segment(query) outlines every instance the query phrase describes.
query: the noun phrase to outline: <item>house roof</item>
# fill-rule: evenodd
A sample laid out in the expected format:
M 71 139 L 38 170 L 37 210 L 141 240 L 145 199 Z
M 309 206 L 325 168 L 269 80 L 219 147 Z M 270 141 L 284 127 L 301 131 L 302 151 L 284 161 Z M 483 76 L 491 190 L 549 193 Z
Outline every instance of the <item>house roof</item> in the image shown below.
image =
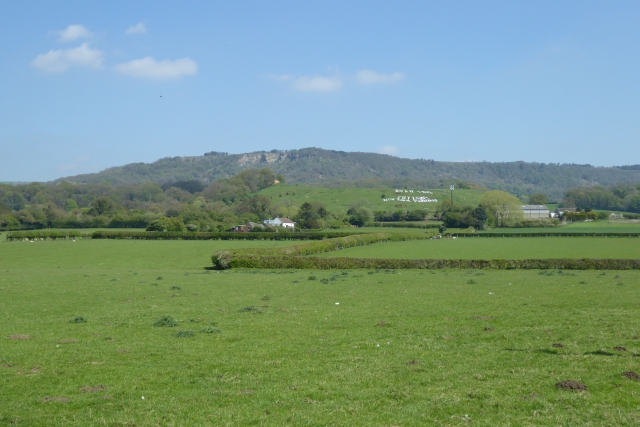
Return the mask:
M 280 223 L 294 223 L 293 221 L 288 218 L 280 218 L 278 219 L 282 222 Z
M 547 210 L 548 212 L 549 208 L 547 206 L 543 205 L 523 205 L 522 208 L 524 210 Z

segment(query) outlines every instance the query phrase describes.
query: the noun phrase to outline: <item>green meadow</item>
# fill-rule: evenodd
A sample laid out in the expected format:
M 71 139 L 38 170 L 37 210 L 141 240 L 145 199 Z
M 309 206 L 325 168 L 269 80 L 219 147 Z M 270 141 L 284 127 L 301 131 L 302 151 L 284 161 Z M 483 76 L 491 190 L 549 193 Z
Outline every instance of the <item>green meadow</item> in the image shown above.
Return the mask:
M 606 221 L 583 222 L 577 222 L 571 223 L 555 228 L 496 228 L 486 231 L 488 233 L 514 233 L 521 234 L 525 233 L 540 234 L 565 233 L 618 233 L 622 234 L 627 233 L 636 233 L 640 232 L 640 222 L 635 220 L 627 221 Z M 478 231 L 478 233 L 483 233 L 483 231 Z
M 230 270 L 222 272 L 206 271 L 212 251 L 230 247 L 291 244 L 275 242 L 213 241 L 76 241 L 0 243 L 0 426 L 83 426 L 92 425 L 167 426 L 272 425 L 295 426 L 346 425 L 353 426 L 639 425 L 640 384 L 622 373 L 640 370 L 640 319 L 637 315 L 639 271 L 507 271 L 419 270 L 378 271 Z M 455 250 L 490 239 L 424 242 Z M 556 245 L 566 241 L 626 244 L 630 239 L 564 239 L 548 239 Z M 588 387 L 583 391 L 561 390 L 554 385 L 563 380 L 574 380 Z M 386 256 L 393 243 L 366 246 Z M 166 315 L 163 324 L 177 322 L 177 326 L 153 326 Z M 514 242 L 530 239 L 499 239 Z
M 270 197 L 274 204 L 283 204 L 285 199 L 289 199 L 298 206 L 307 201 L 317 201 L 326 205 L 328 211 L 335 212 L 346 212 L 355 202 L 365 200 L 369 203 L 372 210 L 377 211 L 394 211 L 400 209 L 426 209 L 433 212 L 436 208 L 438 203 L 427 203 L 388 201 L 383 201 L 383 194 L 387 198 L 395 198 L 402 195 L 413 196 L 425 196 L 440 201 L 444 198 L 450 198 L 450 191 L 441 189 L 409 188 L 415 193 L 407 193 L 395 194 L 395 188 L 332 188 L 290 185 L 286 184 L 278 184 L 264 189 L 256 193 Z M 454 190 L 454 202 L 461 204 L 478 204 L 484 192 L 479 190 Z M 425 194 L 414 192 L 418 190 L 430 191 L 434 194 Z
M 635 259 L 640 256 L 640 238 L 616 237 L 539 237 L 535 238 L 501 237 L 490 238 L 472 237 L 460 237 L 455 240 L 446 238 L 438 240 L 422 240 L 382 243 L 345 249 L 335 252 L 329 252 L 317 255 L 324 257 L 391 258 L 419 259 L 423 258 L 446 259 L 529 259 L 564 258 L 590 258 Z

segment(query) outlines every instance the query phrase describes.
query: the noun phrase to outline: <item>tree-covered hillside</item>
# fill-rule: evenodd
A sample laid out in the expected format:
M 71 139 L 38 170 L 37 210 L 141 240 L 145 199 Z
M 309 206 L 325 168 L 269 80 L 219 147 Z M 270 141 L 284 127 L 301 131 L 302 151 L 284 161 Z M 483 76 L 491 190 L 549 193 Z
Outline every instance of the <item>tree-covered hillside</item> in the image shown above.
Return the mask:
M 98 173 L 62 178 L 56 181 L 68 181 L 77 183 L 108 182 L 114 185 L 153 182 L 159 183 L 180 181 L 197 180 L 207 183 L 217 179 L 230 177 L 246 169 L 270 167 L 276 174 L 285 175 L 289 183 L 308 184 L 320 184 L 324 186 L 398 187 L 405 185 L 433 188 L 441 186 L 446 182 L 459 180 L 475 183 L 490 189 L 500 189 L 519 195 L 538 193 L 548 194 L 552 199 L 560 199 L 567 189 L 578 186 L 610 185 L 627 182 L 640 182 L 640 167 L 633 166 L 611 167 L 596 167 L 589 165 L 512 162 L 497 163 L 487 162 L 443 162 L 421 159 L 405 159 L 387 155 L 371 153 L 334 151 L 315 148 L 308 148 L 299 150 L 259 152 L 229 155 L 225 153 L 210 152 L 203 156 L 165 158 L 149 164 L 137 163 L 108 169 Z

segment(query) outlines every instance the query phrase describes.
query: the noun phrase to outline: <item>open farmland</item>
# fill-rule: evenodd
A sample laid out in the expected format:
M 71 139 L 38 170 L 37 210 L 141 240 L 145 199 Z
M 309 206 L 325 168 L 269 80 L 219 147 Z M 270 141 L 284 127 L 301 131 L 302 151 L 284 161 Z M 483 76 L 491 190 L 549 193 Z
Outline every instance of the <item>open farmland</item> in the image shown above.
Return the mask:
M 637 411 L 640 383 L 621 375 L 625 372 L 640 371 L 640 321 L 637 314 L 639 272 L 559 271 L 376 271 L 234 270 L 219 272 L 203 271 L 213 250 L 231 247 L 274 245 L 278 242 L 206 241 L 103 241 L 0 243 L 0 314 L 0 382 L 0 423 L 10 425 L 40 426 L 129 425 L 469 425 L 634 425 L 640 421 Z M 553 385 L 571 379 L 587 386 L 587 392 L 565 391 Z M 154 323 L 168 314 L 179 323 L 174 327 L 154 327 Z M 378 244 L 380 250 L 394 244 Z
M 622 234 L 627 233 L 636 233 L 640 232 L 640 223 L 635 220 L 626 221 L 622 220 L 620 221 L 606 221 L 578 222 L 570 223 L 561 227 L 551 228 L 496 228 L 486 231 L 478 231 L 478 233 L 510 233 L 521 234 L 525 233 L 540 234 L 565 233 L 618 233 Z
M 395 199 L 399 196 L 419 197 L 424 196 L 440 201 L 444 198 L 450 198 L 450 191 L 441 189 L 412 188 L 413 193 L 403 193 L 395 194 L 395 189 L 391 188 L 382 189 L 370 188 L 333 188 L 302 186 L 279 184 L 263 189 L 257 193 L 270 197 L 275 204 L 282 204 L 287 197 L 298 206 L 307 201 L 317 201 L 325 204 L 328 210 L 332 212 L 346 212 L 353 203 L 357 201 L 366 200 L 373 211 L 394 211 L 400 209 L 426 209 L 430 211 L 435 211 L 437 203 L 426 203 L 390 201 L 383 201 L 382 195 Z M 454 190 L 454 198 L 457 204 L 478 204 L 484 192 L 479 190 Z M 417 191 L 429 191 L 434 194 L 417 193 Z
M 351 248 L 317 255 L 324 257 L 387 258 L 419 259 L 424 258 L 447 259 L 535 259 L 558 258 L 603 258 L 636 259 L 640 256 L 640 238 L 614 237 L 555 237 L 521 238 L 515 237 L 497 238 L 461 237 L 455 240 L 446 238 L 439 240 L 421 240 L 385 243 Z

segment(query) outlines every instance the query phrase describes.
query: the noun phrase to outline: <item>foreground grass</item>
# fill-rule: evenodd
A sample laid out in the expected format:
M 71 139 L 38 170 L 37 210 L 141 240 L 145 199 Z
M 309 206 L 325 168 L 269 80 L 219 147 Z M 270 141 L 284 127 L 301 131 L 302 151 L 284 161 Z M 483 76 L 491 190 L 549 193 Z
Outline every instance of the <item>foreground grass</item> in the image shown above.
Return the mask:
M 217 273 L 203 271 L 214 246 L 220 250 L 226 242 L 182 242 L 88 241 L 83 242 L 1 243 L 0 253 L 0 425 L 48 426 L 123 425 L 405 425 L 514 425 L 637 425 L 640 384 L 620 376 L 624 371 L 640 371 L 640 320 L 637 315 L 639 272 L 436 271 L 274 271 L 234 270 Z M 566 378 L 587 384 L 587 393 L 557 390 L 553 384 Z M 179 320 L 178 328 L 152 326 L 164 314 Z M 196 332 L 191 338 L 176 338 L 177 330 Z M 81 315 L 87 323 L 68 323 Z M 9 339 L 26 334 L 30 339 Z
M 416 240 L 412 241 L 384 243 L 375 245 L 361 246 L 317 255 L 324 257 L 385 258 L 396 258 L 419 259 L 423 258 L 446 259 L 513 259 L 580 258 L 602 258 L 635 259 L 640 256 L 640 238 L 618 238 L 589 237 L 563 238 L 559 237 L 537 238 L 499 238 L 468 238 L 461 237 L 456 240 L 451 239 L 431 240 Z

